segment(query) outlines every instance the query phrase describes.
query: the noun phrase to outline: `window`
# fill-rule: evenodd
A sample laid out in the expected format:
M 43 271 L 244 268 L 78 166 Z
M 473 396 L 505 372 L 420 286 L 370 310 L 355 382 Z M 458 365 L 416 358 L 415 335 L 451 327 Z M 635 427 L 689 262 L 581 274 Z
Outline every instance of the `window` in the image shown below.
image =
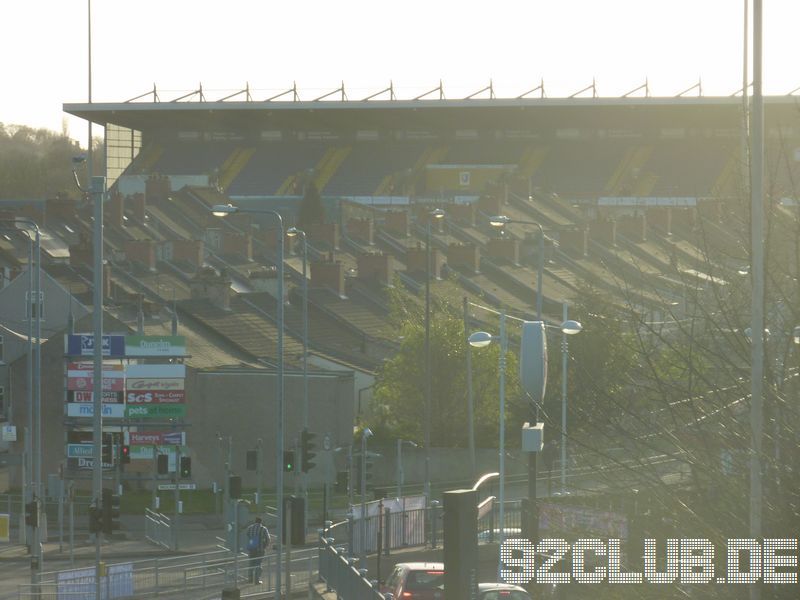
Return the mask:
M 40 290 L 39 295 L 39 302 L 37 303 L 30 300 L 30 296 L 28 292 L 26 292 L 26 319 L 30 319 L 32 314 L 33 319 L 37 319 L 37 306 L 41 306 L 42 311 L 41 318 L 43 320 L 45 319 L 43 299 L 44 297 L 44 292 Z

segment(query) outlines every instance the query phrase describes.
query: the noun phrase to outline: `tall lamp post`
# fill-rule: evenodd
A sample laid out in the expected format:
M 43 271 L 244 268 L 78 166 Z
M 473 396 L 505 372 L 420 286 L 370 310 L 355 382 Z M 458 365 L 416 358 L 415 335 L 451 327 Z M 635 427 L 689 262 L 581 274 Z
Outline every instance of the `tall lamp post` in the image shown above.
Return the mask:
M 527 224 L 537 226 L 539 233 L 536 308 L 537 321 L 542 321 L 543 289 L 545 234 L 541 224 L 533 221 L 527 221 L 513 220 L 504 214 L 490 217 L 490 226 L 497 228 L 502 228 L 511 223 Z M 538 452 L 528 452 L 528 499 L 530 510 L 528 528 L 528 534 L 532 537 L 538 537 L 537 487 L 537 468 Z M 537 425 L 539 421 L 539 404 L 534 401 L 533 412 L 533 424 Z
M 562 493 L 566 493 L 566 473 L 567 451 L 567 388 L 568 366 L 568 336 L 577 334 L 582 330 L 582 326 L 579 322 L 568 319 L 568 305 L 565 301 L 562 306 L 563 308 L 563 321 L 560 327 L 562 334 L 562 343 L 561 347 L 562 359 L 562 387 L 561 394 L 562 404 L 561 433 L 561 483 Z
M 300 236 L 302 243 L 302 293 L 303 297 L 302 312 L 303 329 L 302 333 L 303 341 L 303 392 L 302 425 L 303 429 L 307 431 L 309 424 L 309 398 L 308 389 L 309 385 L 308 376 L 308 292 L 307 269 L 307 237 L 305 231 L 297 229 L 296 227 L 291 227 L 287 229 L 287 236 L 292 237 Z M 301 460 L 301 483 L 303 496 L 306 500 L 304 505 L 306 512 L 308 509 L 308 478 Z
M 430 446 L 432 401 L 431 396 L 431 378 L 432 374 L 431 365 L 430 332 L 430 290 L 431 268 L 431 221 L 444 219 L 445 211 L 437 208 L 428 213 L 426 232 L 426 267 L 425 290 L 425 336 L 424 341 L 425 363 L 425 399 L 424 422 L 425 471 L 424 492 L 426 503 L 430 503 Z
M 397 439 L 396 456 L 397 464 L 396 468 L 397 484 L 397 499 L 402 498 L 402 487 L 404 483 L 404 471 L 402 457 L 402 447 L 404 443 L 416 448 L 419 446 L 414 442 L 409 440 Z
M 367 460 L 367 439 L 373 435 L 372 431 L 368 427 L 362 431 L 361 448 L 361 467 L 360 471 L 361 479 L 360 483 L 361 491 L 361 540 L 362 544 L 361 551 L 362 564 L 365 564 L 367 550 L 367 526 L 366 503 Z
M 284 342 L 283 338 L 284 330 L 283 286 L 284 270 L 284 233 L 282 217 L 276 210 L 245 208 L 228 205 L 213 205 L 212 212 L 215 216 L 222 217 L 235 213 L 260 214 L 272 215 L 276 219 L 278 229 L 277 246 L 277 326 L 278 324 L 276 394 L 278 407 L 275 464 L 276 462 L 277 527 L 276 556 L 276 596 L 279 600 L 282 594 L 281 577 L 284 507 L 283 497 L 284 493 L 283 462 L 284 434 Z
M 502 549 L 505 530 L 505 433 L 505 382 L 507 339 L 505 322 L 506 318 L 505 313 L 501 313 L 500 317 L 499 336 L 495 336 L 483 331 L 472 333 L 469 338 L 469 344 L 476 348 L 485 347 L 495 340 L 500 342 L 499 365 L 499 408 L 500 412 L 499 435 L 499 544 Z M 498 560 L 498 577 L 502 566 L 502 561 Z

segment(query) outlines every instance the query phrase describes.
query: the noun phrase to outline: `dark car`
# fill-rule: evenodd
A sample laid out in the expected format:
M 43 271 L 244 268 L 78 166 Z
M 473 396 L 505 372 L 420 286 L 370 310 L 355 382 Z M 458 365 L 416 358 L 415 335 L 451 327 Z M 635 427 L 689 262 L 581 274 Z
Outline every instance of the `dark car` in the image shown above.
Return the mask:
M 444 596 L 444 563 L 432 562 L 416 562 L 412 563 L 397 563 L 382 589 L 383 593 L 392 593 L 394 600 L 442 600 Z
M 531 600 L 531 597 L 525 589 L 516 585 L 504 583 L 478 583 L 478 596 L 479 600 Z

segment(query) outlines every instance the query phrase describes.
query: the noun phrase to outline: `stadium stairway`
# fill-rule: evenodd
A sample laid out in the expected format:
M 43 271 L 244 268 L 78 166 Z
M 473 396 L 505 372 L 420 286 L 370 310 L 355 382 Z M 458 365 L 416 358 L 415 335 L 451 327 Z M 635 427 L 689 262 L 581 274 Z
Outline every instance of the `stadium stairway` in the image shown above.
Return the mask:
M 318 191 L 322 191 L 344 161 L 352 151 L 352 146 L 345 146 L 343 147 L 334 147 L 327 150 L 315 168 L 316 175 L 314 181 Z
M 526 179 L 530 179 L 537 171 L 547 156 L 549 149 L 545 147 L 541 146 L 527 149 L 524 153 L 518 164 L 518 175 Z
M 256 149 L 252 147 L 246 148 L 236 148 L 226 160 L 221 167 L 218 182 L 219 186 L 224 190 L 228 189 L 235 179 L 244 168 L 256 152 Z
M 641 172 L 642 168 L 649 159 L 654 149 L 650 146 L 636 146 L 627 149 L 622 159 L 608 181 L 604 189 L 605 193 L 611 196 L 617 196 L 623 193 L 624 189 L 635 183 L 634 179 L 634 173 Z M 630 195 L 630 191 L 629 193 L 623 195 Z
M 130 170 L 127 174 L 139 174 L 148 173 L 158 161 L 164 152 L 164 148 L 156 144 L 150 144 L 141 149 L 130 168 Z

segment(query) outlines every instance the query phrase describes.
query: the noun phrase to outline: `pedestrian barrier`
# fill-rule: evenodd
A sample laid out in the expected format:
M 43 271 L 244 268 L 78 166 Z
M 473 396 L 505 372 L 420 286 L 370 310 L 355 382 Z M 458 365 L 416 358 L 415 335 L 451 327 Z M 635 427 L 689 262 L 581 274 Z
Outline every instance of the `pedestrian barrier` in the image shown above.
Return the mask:
M 348 556 L 345 547 L 334 545 L 335 540 L 320 534 L 319 543 L 319 576 L 326 584 L 328 591 L 334 590 L 339 597 L 349 600 L 384 600 L 384 596 L 380 593 L 377 581 L 371 581 L 366 578 L 366 570 L 357 569 L 358 559 Z
M 171 521 L 169 517 L 146 508 L 145 511 L 145 538 L 152 543 L 167 549 L 171 549 L 173 540 L 171 528 Z

